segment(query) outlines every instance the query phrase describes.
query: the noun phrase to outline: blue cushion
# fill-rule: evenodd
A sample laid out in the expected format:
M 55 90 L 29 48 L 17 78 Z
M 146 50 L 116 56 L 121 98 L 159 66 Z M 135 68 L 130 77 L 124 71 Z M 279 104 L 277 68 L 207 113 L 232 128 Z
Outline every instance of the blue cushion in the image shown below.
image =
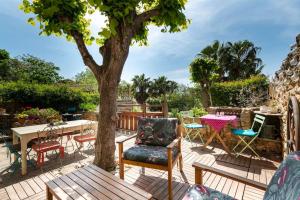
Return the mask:
M 182 200 L 231 200 L 235 199 L 231 197 L 218 191 L 212 189 L 204 186 L 202 185 L 193 185 L 188 191 Z
M 184 128 L 195 129 L 204 128 L 204 126 L 200 124 L 193 123 L 191 124 L 187 124 L 183 125 L 186 127 Z
M 132 147 L 125 151 L 123 155 L 125 160 L 128 160 L 140 162 L 152 164 L 164 165 L 164 166 L 168 165 L 167 147 L 156 146 L 140 145 L 136 145 Z M 174 147 L 172 155 L 174 160 L 177 156 L 179 152 L 177 148 L 175 148 Z
M 240 129 L 232 129 L 232 133 L 235 135 L 244 136 L 248 136 L 252 137 L 258 134 L 251 129 L 246 130 Z
M 276 171 L 269 184 L 264 196 L 264 200 L 274 199 L 279 200 L 290 200 L 288 199 L 295 200 L 293 199 L 298 200 L 300 199 L 300 151 L 296 152 L 294 152 L 288 155 L 285 160 L 284 160 Z

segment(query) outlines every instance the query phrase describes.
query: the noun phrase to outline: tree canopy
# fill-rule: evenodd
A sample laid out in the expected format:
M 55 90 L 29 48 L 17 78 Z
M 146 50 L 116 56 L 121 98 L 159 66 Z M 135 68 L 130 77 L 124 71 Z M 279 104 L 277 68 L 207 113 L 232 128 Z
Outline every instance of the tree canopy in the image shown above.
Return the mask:
M 133 83 L 131 89 L 132 87 L 132 92 L 134 97 L 139 104 L 144 104 L 149 97 L 150 96 L 149 91 L 151 85 L 151 81 L 150 78 L 146 78 L 144 73 L 141 75 L 136 75 L 132 80 Z
M 31 55 L 26 55 L 20 56 L 16 58 L 10 58 L 9 53 L 5 50 L 1 50 L 0 55 L 1 59 L 0 60 L 0 80 L 7 81 L 21 81 L 33 83 L 38 83 L 45 84 L 56 83 L 62 79 L 58 72 L 59 72 L 59 68 L 54 63 L 46 61 Z
M 218 41 L 214 41 L 211 45 L 209 45 L 203 49 L 198 54 L 199 57 L 204 58 L 209 58 L 215 60 L 220 68 L 218 72 L 220 81 L 233 80 L 238 80 L 248 78 L 254 75 L 260 74 L 263 68 L 262 61 L 258 56 L 261 49 L 260 47 L 256 47 L 253 43 L 247 40 L 242 40 L 242 41 L 222 43 Z
M 169 94 L 173 92 L 177 89 L 178 85 L 176 82 L 169 80 L 167 80 L 167 77 L 163 76 L 161 76 L 156 79 L 153 80 L 151 84 L 150 90 L 151 96 L 155 97 L 159 97 L 163 95 Z

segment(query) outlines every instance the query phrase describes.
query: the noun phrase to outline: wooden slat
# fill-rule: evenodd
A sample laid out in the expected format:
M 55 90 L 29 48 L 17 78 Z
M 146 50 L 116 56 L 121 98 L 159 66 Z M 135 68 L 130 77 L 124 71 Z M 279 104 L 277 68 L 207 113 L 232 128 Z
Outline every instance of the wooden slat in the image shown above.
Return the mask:
M 94 165 L 89 165 L 88 167 L 98 171 L 100 173 L 106 176 L 107 177 L 108 177 L 117 182 L 121 185 L 124 186 L 129 189 L 134 191 L 140 195 L 146 198 L 146 199 L 150 199 L 151 197 L 151 195 L 144 193 L 146 192 L 138 188 L 134 187 L 131 187 L 133 186 L 129 184 L 124 181 L 123 181 L 109 173 L 110 172 L 107 172 Z
M 109 198 L 102 193 L 100 193 L 104 191 L 99 191 L 93 187 L 96 187 L 96 185 L 91 186 L 91 185 L 85 182 L 79 177 L 74 174 L 75 173 L 69 173 L 71 174 L 67 174 L 66 176 L 78 184 L 82 187 L 92 195 L 97 198 L 103 200 L 101 199 L 105 200 L 109 200 Z
M 103 186 L 98 183 L 97 184 L 97 180 L 93 180 L 91 179 L 79 170 L 72 173 L 74 174 L 83 180 L 90 185 L 94 187 L 94 188 L 102 193 L 110 199 L 121 199 L 120 197 L 113 193 L 109 190 L 107 189 Z
M 72 200 L 72 198 L 64 191 L 56 184 L 52 181 L 48 181 L 50 182 L 47 182 L 47 184 L 51 191 L 53 191 L 55 198 L 57 198 L 59 200 Z

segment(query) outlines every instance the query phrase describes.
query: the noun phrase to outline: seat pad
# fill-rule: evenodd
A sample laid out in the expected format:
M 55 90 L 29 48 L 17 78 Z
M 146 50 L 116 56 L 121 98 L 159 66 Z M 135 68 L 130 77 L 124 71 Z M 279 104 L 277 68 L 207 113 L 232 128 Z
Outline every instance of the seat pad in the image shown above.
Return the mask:
M 202 185 L 194 185 L 190 187 L 188 191 L 185 195 L 182 200 L 233 200 L 235 199 L 231 197 L 218 191 L 212 189 L 204 186 Z
M 42 151 L 40 152 L 44 152 L 52 150 L 59 149 L 61 145 L 60 144 L 58 141 L 47 141 L 49 142 L 45 142 L 40 144 L 34 144 L 32 147 L 32 149 L 36 151 L 37 152 Z
M 183 125 L 185 126 L 185 128 L 191 129 L 195 129 L 204 128 L 206 127 L 200 124 L 193 123 L 191 124 L 187 124 Z
M 96 137 L 93 135 L 77 135 L 79 136 L 74 136 L 73 139 L 78 142 L 81 143 L 85 142 L 90 141 L 96 140 Z
M 145 163 L 162 165 L 167 166 L 168 164 L 167 147 L 157 146 L 140 145 L 136 145 L 126 150 L 123 155 L 125 160 L 129 160 L 134 161 L 141 162 Z M 179 153 L 178 148 L 173 148 L 172 153 L 173 151 L 172 155 L 173 159 L 175 159 Z
M 244 136 L 248 136 L 252 137 L 258 134 L 251 129 L 246 130 L 240 129 L 232 129 L 232 133 L 235 135 Z

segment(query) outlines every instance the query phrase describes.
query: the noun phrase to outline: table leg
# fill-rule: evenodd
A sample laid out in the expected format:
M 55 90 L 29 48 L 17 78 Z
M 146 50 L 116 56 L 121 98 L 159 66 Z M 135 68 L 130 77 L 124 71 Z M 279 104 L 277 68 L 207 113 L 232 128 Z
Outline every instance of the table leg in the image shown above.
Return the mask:
M 47 185 L 46 188 L 46 199 L 49 200 L 53 200 L 53 196 L 51 192 L 50 191 L 49 187 Z
M 230 155 L 231 155 L 231 152 L 230 152 L 228 147 L 226 145 L 223 140 L 218 133 L 216 136 L 219 140 L 223 146 L 225 151 Z
M 12 136 L 13 142 L 13 144 L 18 144 L 18 139 L 17 135 L 13 132 Z M 14 154 L 14 160 L 16 160 L 16 156 Z
M 215 130 L 211 136 L 204 145 L 203 148 L 206 148 L 212 141 L 215 136 L 218 135 L 216 131 Z
M 21 154 L 22 164 L 21 162 L 22 166 L 22 175 L 26 175 L 27 173 L 27 140 L 24 139 L 26 138 L 21 138 Z

